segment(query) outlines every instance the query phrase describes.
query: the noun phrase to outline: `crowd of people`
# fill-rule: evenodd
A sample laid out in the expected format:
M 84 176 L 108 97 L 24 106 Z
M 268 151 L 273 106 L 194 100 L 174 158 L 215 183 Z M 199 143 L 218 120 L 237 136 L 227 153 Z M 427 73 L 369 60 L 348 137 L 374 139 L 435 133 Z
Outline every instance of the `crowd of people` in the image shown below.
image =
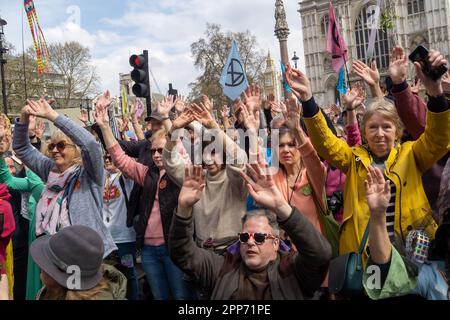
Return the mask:
M 423 64 L 415 62 L 416 82 L 408 84 L 408 60 L 404 50 L 397 46 L 391 52 L 387 84 L 383 89 L 376 63 L 353 62 L 352 70 L 361 80 L 352 84 L 337 106 L 317 106 L 307 74 L 287 66 L 285 76 L 291 92 L 285 101 L 274 101 L 273 97 L 264 98 L 257 85 L 253 83 L 231 107 L 216 108 L 206 95 L 190 103 L 183 97 L 166 96 L 142 125 L 135 104 L 119 124 L 110 118 L 113 100 L 108 91 L 95 100 L 94 123 L 87 122 L 87 113 L 82 111 L 83 126 L 58 113 L 53 101 L 42 98 L 37 101 L 28 100 L 12 126 L 6 116 L 0 116 L 0 300 L 109 300 L 113 299 L 198 300 L 233 300 L 384 299 L 398 297 L 450 300 L 450 72 L 438 78 L 432 77 Z M 377 267 L 381 272 L 378 286 L 368 285 L 370 274 L 364 273 L 360 291 L 349 298 L 330 289 L 332 260 L 360 249 L 364 268 Z M 448 63 L 441 53 L 430 49 L 427 65 L 436 70 Z M 43 121 L 52 122 L 57 129 L 48 137 L 44 136 Z M 145 292 L 138 275 L 142 268 L 150 292 Z M 130 122 L 134 133 L 128 133 Z M 116 124 L 120 134 L 114 134 Z M 220 120 L 214 111 L 219 110 Z

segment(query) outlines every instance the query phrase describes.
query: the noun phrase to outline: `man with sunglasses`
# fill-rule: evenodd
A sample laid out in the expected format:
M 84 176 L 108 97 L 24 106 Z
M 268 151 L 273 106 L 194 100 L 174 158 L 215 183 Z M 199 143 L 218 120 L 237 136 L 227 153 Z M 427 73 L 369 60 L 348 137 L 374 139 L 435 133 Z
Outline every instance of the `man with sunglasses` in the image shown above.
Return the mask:
M 297 209 L 291 207 L 277 188 L 271 176 L 265 173 L 262 165 L 247 165 L 247 175 L 242 172 L 242 177 L 246 180 L 248 189 L 252 196 L 259 205 L 268 209 L 248 212 L 242 219 L 243 223 L 242 231 L 239 235 L 240 247 L 238 253 L 227 253 L 223 256 L 207 250 L 197 247 L 193 239 L 193 227 L 192 208 L 201 197 L 205 184 L 204 173 L 201 166 L 186 168 L 184 184 L 180 193 L 177 212 L 173 219 L 169 240 L 169 249 L 173 261 L 200 286 L 209 289 L 212 300 L 300 300 L 312 297 L 314 293 L 320 286 L 326 274 L 331 256 L 331 248 L 328 242 Z M 287 253 L 280 251 L 279 227 L 285 230 L 301 254 L 293 251 Z

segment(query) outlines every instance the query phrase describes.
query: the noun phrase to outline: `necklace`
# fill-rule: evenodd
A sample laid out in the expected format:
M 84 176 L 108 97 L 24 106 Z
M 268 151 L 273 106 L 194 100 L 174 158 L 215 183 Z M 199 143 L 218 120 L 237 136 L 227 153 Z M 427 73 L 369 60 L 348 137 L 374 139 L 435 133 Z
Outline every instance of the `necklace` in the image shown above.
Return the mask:
M 294 184 L 292 187 L 292 190 L 290 196 L 289 195 L 289 181 L 287 171 L 286 174 L 286 183 L 288 195 L 288 203 L 291 204 L 292 199 L 294 191 L 295 191 L 295 186 L 297 183 L 302 171 L 302 166 L 301 166 L 296 177 Z

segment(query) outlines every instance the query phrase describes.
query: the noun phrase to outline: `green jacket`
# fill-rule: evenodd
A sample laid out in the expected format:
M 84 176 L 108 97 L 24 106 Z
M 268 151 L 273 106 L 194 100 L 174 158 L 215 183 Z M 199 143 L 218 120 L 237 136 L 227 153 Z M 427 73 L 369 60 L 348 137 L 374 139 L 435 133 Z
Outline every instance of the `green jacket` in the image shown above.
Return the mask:
M 42 180 L 34 173 L 30 170 L 26 169 L 26 178 L 20 178 L 12 176 L 8 168 L 4 159 L 0 157 L 0 182 L 5 184 L 9 189 L 30 194 L 28 202 L 28 215 L 30 220 L 29 227 L 28 244 L 30 245 L 35 239 L 35 213 L 36 207 L 44 187 Z M 31 258 L 30 255 L 28 259 L 27 276 L 27 281 L 26 300 L 34 300 L 39 290 L 42 286 L 40 279 L 40 270 Z

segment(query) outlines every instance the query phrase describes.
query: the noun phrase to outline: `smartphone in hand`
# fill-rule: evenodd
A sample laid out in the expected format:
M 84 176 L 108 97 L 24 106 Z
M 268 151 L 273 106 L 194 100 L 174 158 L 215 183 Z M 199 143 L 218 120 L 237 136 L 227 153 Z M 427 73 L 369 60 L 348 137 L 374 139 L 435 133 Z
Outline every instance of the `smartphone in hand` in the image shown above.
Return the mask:
M 442 77 L 446 73 L 448 69 L 446 65 L 443 65 L 439 67 L 432 67 L 429 58 L 429 52 L 426 48 L 420 45 L 410 54 L 409 58 L 413 63 L 418 62 L 421 64 L 423 73 L 428 77 L 435 81 Z

